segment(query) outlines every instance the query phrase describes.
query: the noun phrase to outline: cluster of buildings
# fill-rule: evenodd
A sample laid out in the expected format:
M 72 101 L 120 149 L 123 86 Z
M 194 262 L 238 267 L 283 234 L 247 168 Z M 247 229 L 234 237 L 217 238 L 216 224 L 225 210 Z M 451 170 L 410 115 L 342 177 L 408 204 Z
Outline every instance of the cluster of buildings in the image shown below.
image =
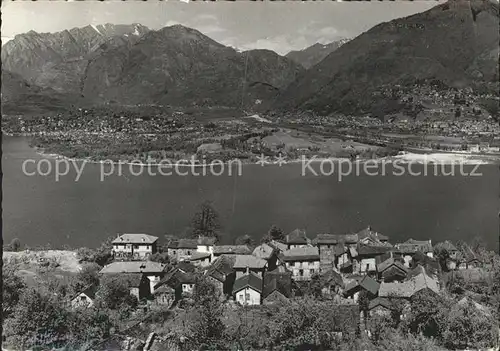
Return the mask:
M 124 234 L 113 240 L 113 250 L 115 261 L 107 265 L 100 271 L 100 275 L 122 275 L 129 284 L 131 293 L 141 300 L 172 306 L 183 299 L 190 297 L 199 278 L 203 275 L 216 286 L 222 299 L 232 300 L 242 305 L 260 305 L 287 301 L 306 292 L 314 280 L 320 287 L 322 297 L 355 304 L 363 290 L 370 299 L 369 310 L 388 310 L 394 298 L 407 301 L 415 294 L 423 290 L 439 293 L 441 287 L 437 275 L 440 264 L 435 257 L 431 241 L 410 240 L 393 245 L 389 242 L 389 238 L 368 227 L 356 233 L 339 235 L 319 234 L 311 240 L 303 229 L 295 229 L 286 236 L 282 242 L 272 240 L 253 248 L 246 245 L 218 245 L 213 237 L 201 237 L 194 239 L 181 239 L 169 242 L 163 249 L 177 263 L 173 266 L 147 260 L 151 256 L 159 251 L 158 238 L 147 234 Z M 482 264 L 474 257 L 465 257 L 449 242 L 444 242 L 448 254 L 446 265 L 450 270 L 474 267 Z M 90 287 L 74 298 L 73 304 L 84 303 L 88 305 L 93 303 L 96 288 Z

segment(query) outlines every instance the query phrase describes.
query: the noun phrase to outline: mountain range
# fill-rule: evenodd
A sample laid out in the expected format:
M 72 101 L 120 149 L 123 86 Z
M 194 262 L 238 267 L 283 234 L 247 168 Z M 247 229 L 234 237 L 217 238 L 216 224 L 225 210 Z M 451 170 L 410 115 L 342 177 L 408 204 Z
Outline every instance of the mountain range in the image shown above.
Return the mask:
M 155 31 L 138 24 L 128 25 L 117 25 L 107 24 L 73 29 L 55 33 L 37 33 L 33 31 L 17 36 L 2 47 L 2 69 L 26 81 L 31 87 L 48 88 L 61 93 L 76 94 L 95 103 L 111 102 L 122 103 L 164 103 L 176 105 L 211 105 L 240 106 L 275 98 L 280 90 L 285 88 L 304 70 L 300 64 L 268 50 L 255 50 L 240 52 L 216 42 L 198 31 L 181 25 L 170 26 Z M 3 85 L 3 89 L 9 89 L 9 85 Z M 6 91 L 6 96 L 13 95 Z
M 239 52 L 215 41 L 196 30 L 178 24 L 153 31 L 140 24 L 87 26 L 54 33 L 37 33 L 33 31 L 18 35 L 2 47 L 2 104 L 10 103 L 13 108 L 28 98 L 35 107 L 37 100 L 46 108 L 82 99 L 95 104 L 110 102 L 121 104 L 156 103 L 177 106 L 225 106 L 279 110 L 311 110 L 324 114 L 335 112 L 350 114 L 371 114 L 374 109 L 391 110 L 391 101 L 380 92 L 388 87 L 435 83 L 455 87 L 498 86 L 499 23 L 498 2 L 491 0 L 453 0 L 421 13 L 380 24 L 351 40 L 344 40 L 326 45 L 316 44 L 306 49 L 281 56 L 269 50 L 254 50 Z M 52 96 L 46 104 L 45 96 Z

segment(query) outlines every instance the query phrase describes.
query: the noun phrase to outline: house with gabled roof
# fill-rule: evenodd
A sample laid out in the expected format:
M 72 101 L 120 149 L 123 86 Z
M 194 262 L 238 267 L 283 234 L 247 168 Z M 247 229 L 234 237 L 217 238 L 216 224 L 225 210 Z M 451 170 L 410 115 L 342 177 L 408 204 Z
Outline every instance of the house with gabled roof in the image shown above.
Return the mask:
M 236 258 L 234 255 L 222 255 L 216 259 L 208 268 L 205 273 L 205 275 L 209 281 L 211 281 L 219 291 L 221 297 L 227 296 L 231 296 L 234 282 L 236 278 L 236 273 L 233 268 Z
M 264 273 L 267 268 L 267 261 L 263 259 L 256 257 L 252 255 L 235 255 L 235 260 L 233 266 L 234 271 L 235 269 L 236 275 L 236 279 L 251 272 L 258 276 L 262 278 Z
M 324 272 L 322 271 L 320 275 L 320 279 L 322 292 L 323 297 L 327 298 L 331 298 L 342 293 L 345 287 L 344 281 L 340 273 L 333 269 Z
M 388 237 L 377 232 L 373 230 L 371 226 L 367 226 L 369 227 L 363 229 L 357 233 L 358 239 L 360 244 L 369 245 L 377 244 L 382 243 L 387 243 L 389 238 Z
M 431 291 L 435 293 L 440 293 L 439 284 L 437 280 L 423 272 L 403 282 L 394 283 L 387 283 L 383 282 L 380 284 L 379 295 L 380 297 L 393 298 L 409 299 L 418 292 L 426 289 Z
M 304 229 L 298 229 L 298 228 L 287 234 L 285 238 L 285 242 L 288 247 L 288 249 L 304 247 L 308 246 L 311 244 L 311 240 L 307 237 L 306 232 Z
M 210 265 L 212 257 L 212 254 L 209 252 L 200 252 L 196 251 L 190 256 L 189 261 L 191 263 L 196 266 L 201 267 L 206 267 Z
M 139 233 L 140 234 L 130 233 L 124 233 L 126 234 L 119 235 L 112 242 L 113 247 L 112 252 L 116 259 L 124 258 L 122 259 L 144 259 L 157 252 L 157 245 L 158 237 L 147 234 Z
M 175 290 L 175 299 L 179 300 L 184 297 L 189 297 L 193 293 L 194 287 L 196 283 L 196 273 L 185 272 L 177 268 L 174 268 L 166 274 L 154 287 L 155 291 L 161 287 L 166 285 Z
M 197 251 L 198 247 L 198 239 L 189 239 L 183 238 L 178 240 L 170 242 L 167 251 L 168 256 L 174 258 L 178 261 L 189 259 L 193 253 Z
M 264 276 L 262 299 L 262 303 L 264 304 L 287 303 L 292 296 L 292 285 L 291 272 L 282 272 L 272 271 L 270 272 L 266 272 Z
M 370 274 L 375 274 L 376 272 L 377 257 L 381 256 L 388 253 L 388 252 L 392 251 L 392 247 L 386 246 L 359 245 L 357 249 L 358 258 L 359 262 L 359 272 L 363 274 L 369 273 Z
M 395 244 L 394 246 L 398 253 L 402 256 L 404 260 L 405 266 L 410 267 L 413 257 L 418 251 L 433 259 L 433 249 L 431 240 L 426 240 L 422 241 L 410 239 L 403 243 Z
M 71 306 L 74 308 L 86 307 L 90 307 L 94 306 L 94 302 L 98 288 L 98 285 L 94 284 L 88 286 L 84 289 L 78 293 L 73 296 L 70 300 Z
M 263 282 L 261 277 L 251 272 L 235 280 L 233 288 L 233 295 L 236 302 L 245 305 L 260 305 L 261 303 Z
M 395 300 L 391 298 L 381 297 L 376 297 L 375 299 L 371 300 L 368 305 L 368 312 L 370 316 L 378 315 L 390 317 L 392 316 L 394 312 L 399 311 L 399 307 Z
M 267 243 L 267 244 L 272 247 L 279 252 L 282 252 L 288 249 L 288 246 L 284 243 L 273 240 L 272 240 Z
M 380 285 L 376 280 L 367 275 L 360 280 L 361 281 L 353 280 L 347 284 L 346 283 L 345 289 L 343 293 L 345 297 L 352 300 L 357 301 L 359 297 L 359 293 L 363 290 L 367 292 L 369 298 L 371 299 L 375 298 L 378 294 Z
M 402 281 L 406 279 L 408 270 L 401 261 L 392 256 L 382 261 L 377 263 L 377 272 L 379 280 L 386 282 L 398 282 Z
M 137 274 L 143 275 L 149 280 L 150 284 L 150 290 L 151 294 L 154 290 L 154 287 L 166 273 L 165 270 L 167 266 L 161 263 L 149 261 L 117 261 L 109 264 L 102 268 L 99 273 L 104 275 L 109 274 Z
M 279 250 L 278 250 L 272 246 L 266 243 L 263 243 L 255 248 L 252 254 L 254 256 L 267 261 L 267 269 L 269 270 L 273 270 L 278 266 L 279 262 Z
M 282 258 L 285 263 L 285 267 L 292 272 L 292 278 L 298 281 L 310 280 L 313 275 L 319 273 L 320 263 L 319 251 L 317 247 L 306 246 L 304 247 L 296 247 L 283 252 Z

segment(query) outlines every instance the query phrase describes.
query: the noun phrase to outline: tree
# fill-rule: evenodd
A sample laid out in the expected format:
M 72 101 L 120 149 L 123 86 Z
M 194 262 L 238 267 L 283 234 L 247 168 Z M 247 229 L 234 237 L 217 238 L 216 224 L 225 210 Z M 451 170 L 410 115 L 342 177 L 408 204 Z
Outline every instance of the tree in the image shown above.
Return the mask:
M 192 220 L 191 227 L 192 231 L 191 235 L 195 238 L 201 236 L 210 237 L 214 237 L 219 241 L 219 231 L 221 227 L 220 222 L 219 215 L 215 209 L 210 201 L 206 201 L 201 204 L 198 212 L 196 212 Z
M 113 326 L 113 324 L 110 319 L 108 311 L 91 308 L 80 308 L 69 314 L 68 323 L 69 334 L 66 346 L 72 349 L 90 349 L 90 347 L 93 343 L 102 341 L 110 335 L 110 331 Z
M 24 283 L 20 277 L 16 275 L 17 266 L 11 263 L 7 264 L 4 264 L 2 268 L 2 280 L 3 284 L 2 289 L 2 294 L 3 298 L 2 307 L 3 308 L 2 315 L 4 319 L 8 317 L 11 313 L 17 304 L 19 300 L 21 295 L 26 287 Z
M 216 287 L 205 278 L 203 277 L 196 281 L 193 293 L 193 298 L 197 315 L 196 321 L 193 323 L 192 332 L 194 336 L 193 339 L 198 341 L 204 350 L 208 347 L 218 347 L 219 350 L 223 347 L 223 343 L 225 326 L 222 320 L 224 311 L 219 294 L 220 294 Z
M 314 274 L 311 278 L 310 282 L 309 283 L 309 294 L 315 298 L 321 298 L 322 296 L 322 283 L 321 278 L 319 274 Z
M 446 314 L 450 306 L 449 302 L 439 295 L 429 290 L 424 290 L 416 293 L 412 298 L 410 304 L 410 312 L 406 322 L 410 331 L 415 334 L 422 334 L 426 337 L 441 338 L 442 327 L 445 322 Z
M 498 341 L 498 323 L 489 312 L 477 307 L 472 301 L 466 301 L 466 303 L 457 303 L 451 308 L 447 316 L 443 332 L 443 341 L 445 346 L 450 349 L 486 349 L 496 346 Z
M 136 297 L 130 294 L 129 285 L 127 277 L 121 276 L 110 276 L 103 278 L 96 294 L 97 301 L 97 305 L 108 308 L 113 310 L 122 308 L 127 309 L 136 307 L 138 302 Z
M 269 242 L 273 240 L 279 242 L 284 242 L 285 240 L 285 236 L 283 230 L 275 225 L 272 225 L 268 232 L 264 237 L 261 242 Z
M 14 237 L 8 246 L 8 250 L 16 252 L 20 250 L 21 248 L 21 243 L 19 239 Z
M 7 319 L 5 328 L 6 332 L 7 342 L 18 349 L 26 349 L 35 346 L 50 347 L 59 346 L 65 343 L 65 339 L 68 331 L 67 324 L 67 313 L 62 307 L 60 302 L 54 300 L 51 296 L 42 294 L 34 289 L 29 288 L 25 290 L 22 294 L 12 314 L 12 318 Z
M 96 263 L 86 263 L 82 265 L 82 268 L 73 279 L 70 284 L 71 293 L 75 294 L 80 292 L 86 288 L 92 285 L 99 285 L 99 272 L 102 268 Z
M 246 245 L 252 247 L 254 244 L 253 238 L 248 235 L 244 235 L 236 238 L 235 243 L 237 245 Z
M 80 262 L 96 263 L 101 266 L 104 266 L 112 261 L 113 257 L 112 252 L 112 242 L 114 239 L 112 236 L 103 242 L 97 249 L 92 249 L 84 247 L 77 250 L 77 256 Z

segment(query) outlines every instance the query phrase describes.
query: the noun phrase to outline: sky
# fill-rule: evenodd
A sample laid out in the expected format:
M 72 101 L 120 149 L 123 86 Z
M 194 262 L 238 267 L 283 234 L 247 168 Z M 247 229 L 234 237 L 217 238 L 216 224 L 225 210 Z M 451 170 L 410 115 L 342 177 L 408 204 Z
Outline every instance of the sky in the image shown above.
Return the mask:
M 379 23 L 425 11 L 443 1 L 415 1 L 337 2 L 331 1 L 311 2 L 291 1 L 281 2 L 251 2 L 247 1 L 225 2 L 193 2 L 187 3 L 179 1 L 49 1 L 4 1 L 2 3 L 2 21 L 1 30 L 3 43 L 16 35 L 33 30 L 39 32 L 54 32 L 75 27 L 83 27 L 90 24 L 96 25 L 105 23 L 122 24 L 140 23 L 152 29 L 156 29 L 175 24 L 180 24 L 197 29 L 218 42 L 243 50 L 254 49 L 270 49 L 282 55 L 292 50 L 300 50 L 318 42 L 324 44 L 343 38 L 353 38 Z

